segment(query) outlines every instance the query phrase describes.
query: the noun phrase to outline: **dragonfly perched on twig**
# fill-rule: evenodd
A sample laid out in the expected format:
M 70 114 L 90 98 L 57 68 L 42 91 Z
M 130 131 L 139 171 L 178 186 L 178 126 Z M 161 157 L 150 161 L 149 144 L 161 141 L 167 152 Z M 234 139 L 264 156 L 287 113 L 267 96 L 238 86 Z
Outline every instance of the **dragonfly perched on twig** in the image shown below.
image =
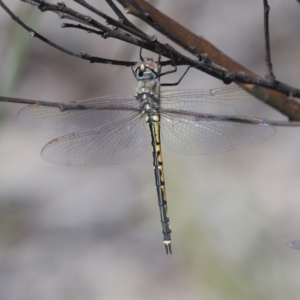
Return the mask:
M 177 85 L 175 84 L 160 84 L 160 77 L 173 71 L 162 73 L 160 63 L 150 59 L 141 57 L 141 61 L 132 68 L 134 75 L 138 82 L 136 94 L 127 96 L 107 96 L 62 104 L 58 103 L 17 99 L 2 98 L 0 101 L 4 101 L 31 104 L 20 110 L 18 115 L 19 119 L 28 124 L 41 129 L 56 130 L 68 134 L 50 141 L 42 150 L 41 155 L 47 161 L 61 165 L 72 165 L 101 166 L 124 162 L 141 154 L 150 144 L 149 135 L 150 131 L 156 187 L 162 227 L 163 240 L 167 254 L 172 253 L 171 242 L 171 231 L 168 214 L 161 144 L 161 138 L 171 151 L 190 155 L 213 154 L 224 152 L 232 149 L 253 145 L 264 141 L 272 137 L 277 130 L 268 122 L 258 118 L 235 116 L 248 109 L 255 100 L 244 90 L 234 85 L 218 89 L 202 90 L 174 90 L 160 91 L 160 86 Z

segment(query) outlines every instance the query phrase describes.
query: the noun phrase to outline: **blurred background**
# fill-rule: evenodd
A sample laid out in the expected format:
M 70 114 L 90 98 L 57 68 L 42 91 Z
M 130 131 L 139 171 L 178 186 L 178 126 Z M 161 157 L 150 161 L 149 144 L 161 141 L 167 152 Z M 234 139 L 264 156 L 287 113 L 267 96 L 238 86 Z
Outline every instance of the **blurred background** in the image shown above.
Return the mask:
M 173 256 L 166 256 L 163 246 L 152 163 L 151 147 L 142 155 L 127 163 L 99 168 L 56 166 L 40 159 L 40 151 L 46 143 L 63 134 L 30 128 L 17 120 L 17 112 L 23 106 L 16 104 L 0 104 L 0 298 L 12 300 L 39 299 L 87 300 L 102 299 L 204 299 L 208 300 L 231 299 L 299 299 L 300 251 L 287 248 L 286 243 L 290 240 L 300 238 L 300 128 L 278 128 L 276 136 L 263 144 L 218 155 L 193 157 L 173 153 L 164 147 L 165 174 L 173 241 Z M 32 37 L 11 19 L 4 11 L 0 9 L 0 94 L 31 99 L 63 102 L 114 94 L 132 94 L 135 90 L 135 82 L 130 68 L 95 64 L 68 56 Z M 262 76 L 267 73 L 264 61 L 263 1 L 210 0 L 161 1 L 151 1 L 162 11 L 195 33 L 202 36 L 235 60 Z M 84 51 L 97 56 L 115 59 L 137 61 L 139 49 L 127 44 L 71 29 L 61 29 L 60 24 L 65 22 L 52 13 L 41 13 L 34 7 L 15 0 L 5 3 L 26 23 L 49 39 L 73 51 Z M 272 58 L 277 79 L 296 87 L 300 86 L 299 55 L 300 51 L 300 5 L 295 1 L 270 0 L 270 26 Z M 198 71 L 191 70 L 181 83 L 179 88 L 209 88 L 222 86 L 221 82 Z M 271 108 L 257 101 L 256 109 L 246 114 L 273 120 L 286 120 L 283 116 Z M 112 12 L 103 1 L 89 0 L 95 7 L 113 16 Z M 137 19 L 128 16 L 136 25 L 151 34 L 158 34 Z M 176 81 L 185 69 L 180 67 L 178 72 L 162 79 L 168 82 Z M 72 1 L 65 0 L 66 4 L 88 15 L 93 15 Z M 158 35 L 161 42 L 170 42 Z

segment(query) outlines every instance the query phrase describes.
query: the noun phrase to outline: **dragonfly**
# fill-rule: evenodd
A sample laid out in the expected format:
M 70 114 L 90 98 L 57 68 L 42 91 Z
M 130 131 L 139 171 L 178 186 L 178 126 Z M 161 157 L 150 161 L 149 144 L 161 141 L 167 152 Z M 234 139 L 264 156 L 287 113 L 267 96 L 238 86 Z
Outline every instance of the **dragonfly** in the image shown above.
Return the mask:
M 141 61 L 131 68 L 137 82 L 136 93 L 128 96 L 121 95 L 100 97 L 67 103 L 56 103 L 44 101 L 24 100 L 16 99 L 15 102 L 30 103 L 19 111 L 18 118 L 22 121 L 38 129 L 54 130 L 67 134 L 54 139 L 44 146 L 41 152 L 42 158 L 54 164 L 69 166 L 103 166 L 121 163 L 129 160 L 143 153 L 148 146 L 152 146 L 155 181 L 164 245 L 167 254 L 172 254 L 170 221 L 168 212 L 162 151 L 162 140 L 168 149 L 174 152 L 190 155 L 214 154 L 228 151 L 232 149 L 250 146 L 260 143 L 272 137 L 276 132 L 275 128 L 268 122 L 258 118 L 237 116 L 250 108 L 256 100 L 247 92 L 235 85 L 214 89 L 177 90 L 173 89 L 161 91 L 161 86 L 171 86 L 176 84 L 160 83 L 161 76 L 174 71 L 161 73 L 162 65 L 153 59 L 141 57 Z

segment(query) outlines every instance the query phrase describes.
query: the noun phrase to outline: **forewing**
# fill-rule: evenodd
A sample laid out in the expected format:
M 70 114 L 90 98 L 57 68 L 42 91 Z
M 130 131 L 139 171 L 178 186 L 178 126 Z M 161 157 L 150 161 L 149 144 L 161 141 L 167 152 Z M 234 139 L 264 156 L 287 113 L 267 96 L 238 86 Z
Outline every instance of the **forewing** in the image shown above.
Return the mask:
M 78 101 L 72 103 L 92 108 L 79 109 L 81 108 L 61 110 L 59 107 L 31 105 L 25 107 L 19 111 L 18 118 L 25 123 L 37 128 L 48 130 L 58 131 L 66 133 L 81 132 L 85 132 L 96 129 L 103 125 L 108 124 L 116 120 L 125 118 L 131 114 L 133 110 L 137 110 L 138 101 L 132 96 L 106 96 L 108 97 L 103 97 Z M 107 108 L 112 107 L 111 110 Z
M 184 154 L 193 155 L 222 153 L 230 150 L 236 148 L 246 147 L 260 143 L 272 137 L 276 132 L 275 128 L 263 120 L 255 118 L 237 118 L 224 116 L 222 117 L 211 116 L 210 118 L 181 117 L 180 116 L 162 116 L 162 138 L 167 147 L 172 151 Z
M 162 108 L 182 110 L 193 112 L 206 114 L 233 115 L 241 113 L 253 108 L 257 100 L 253 96 L 234 84 L 217 89 L 177 90 L 161 91 L 161 104 Z M 260 97 L 262 100 L 266 100 L 269 94 L 262 89 L 259 89 Z
M 53 140 L 44 147 L 41 154 L 42 158 L 52 163 L 62 165 L 75 165 L 100 166 L 121 163 L 131 159 L 141 154 L 145 149 L 149 143 L 149 135 L 145 123 L 137 113 L 135 116 L 104 126 L 98 131 L 82 133 L 73 133 Z

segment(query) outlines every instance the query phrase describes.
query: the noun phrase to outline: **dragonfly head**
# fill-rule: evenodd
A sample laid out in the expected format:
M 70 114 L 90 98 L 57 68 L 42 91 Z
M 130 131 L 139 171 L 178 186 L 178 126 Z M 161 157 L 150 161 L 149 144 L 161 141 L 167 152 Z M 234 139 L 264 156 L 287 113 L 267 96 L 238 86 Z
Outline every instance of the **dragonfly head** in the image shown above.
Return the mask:
M 133 71 L 135 76 L 138 81 L 145 81 L 152 80 L 156 79 L 159 74 L 159 67 L 157 63 L 153 60 L 149 58 L 145 58 L 144 60 L 138 63 L 133 67 Z

